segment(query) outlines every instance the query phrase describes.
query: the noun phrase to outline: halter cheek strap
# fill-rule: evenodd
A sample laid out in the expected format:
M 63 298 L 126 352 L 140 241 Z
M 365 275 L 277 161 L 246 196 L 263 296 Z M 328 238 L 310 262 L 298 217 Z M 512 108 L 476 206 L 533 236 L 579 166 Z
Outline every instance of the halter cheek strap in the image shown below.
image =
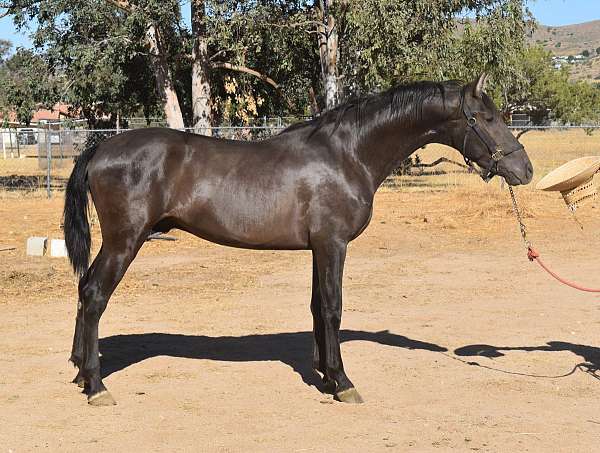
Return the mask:
M 482 178 L 486 183 L 494 177 L 497 173 L 498 162 L 508 155 L 524 148 L 517 142 L 518 145 L 506 150 L 496 143 L 496 142 L 486 129 L 479 124 L 475 115 L 465 101 L 465 95 L 463 92 L 462 107 L 463 113 L 467 120 L 467 124 L 464 137 L 463 150 L 463 156 L 467 165 L 472 166 L 471 161 L 466 155 L 466 149 L 467 141 L 471 131 L 486 145 L 490 154 L 490 163 L 488 167 L 480 173 Z

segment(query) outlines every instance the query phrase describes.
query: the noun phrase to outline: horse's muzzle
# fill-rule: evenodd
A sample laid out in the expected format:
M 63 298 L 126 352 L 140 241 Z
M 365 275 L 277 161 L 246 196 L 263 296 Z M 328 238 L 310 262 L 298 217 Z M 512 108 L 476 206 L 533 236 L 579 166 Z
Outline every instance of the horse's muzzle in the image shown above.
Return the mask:
M 509 185 L 525 185 L 531 182 L 533 175 L 533 167 L 523 147 L 500 160 L 497 165 L 497 174 L 505 178 L 505 179 Z

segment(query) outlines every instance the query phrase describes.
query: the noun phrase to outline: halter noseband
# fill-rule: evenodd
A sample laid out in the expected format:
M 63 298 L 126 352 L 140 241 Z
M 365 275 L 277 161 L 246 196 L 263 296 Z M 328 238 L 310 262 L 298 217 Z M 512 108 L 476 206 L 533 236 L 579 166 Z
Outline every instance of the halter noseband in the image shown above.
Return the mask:
M 497 175 L 497 167 L 500 160 L 512 153 L 524 149 L 520 144 L 512 149 L 505 150 L 499 145 L 495 141 L 488 131 L 484 128 L 480 126 L 475 115 L 465 101 L 466 94 L 464 91 L 461 102 L 462 111 L 467 120 L 467 124 L 464 139 L 462 153 L 463 151 L 463 157 L 468 166 L 472 168 L 472 161 L 466 155 L 466 147 L 469 134 L 472 130 L 486 146 L 490 153 L 490 164 L 487 169 L 481 171 L 480 175 L 485 182 L 487 182 Z

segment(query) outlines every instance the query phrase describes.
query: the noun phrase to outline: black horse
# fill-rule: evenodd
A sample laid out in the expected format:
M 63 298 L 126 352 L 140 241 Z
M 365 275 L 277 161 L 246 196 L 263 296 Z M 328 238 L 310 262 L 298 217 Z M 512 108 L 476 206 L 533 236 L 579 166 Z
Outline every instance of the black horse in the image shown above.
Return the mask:
M 223 140 L 165 129 L 143 129 L 120 134 L 98 144 L 90 143 L 77 161 L 67 187 L 64 214 L 65 240 L 71 262 L 79 277 L 79 300 L 71 361 L 80 369 L 74 381 L 86 388 L 90 405 L 115 404 L 101 380 L 98 344 L 98 323 L 109 299 L 149 234 L 178 228 L 215 243 L 249 249 L 313 250 L 313 278 L 311 308 L 314 325 L 314 365 L 339 401 L 357 403 L 363 401 L 344 370 L 340 352 L 339 333 L 342 309 L 342 274 L 348 243 L 360 235 L 371 219 L 374 194 L 386 177 L 417 149 L 429 143 L 442 143 L 458 149 L 467 160 L 477 163 L 485 180 L 499 174 L 511 185 L 525 184 L 531 181 L 533 168 L 524 150 L 510 132 L 490 98 L 484 92 L 485 74 L 471 84 L 421 82 L 402 86 L 340 106 L 318 118 L 292 126 L 272 138 L 256 142 Z M 87 217 L 88 189 L 95 205 L 102 231 L 102 247 L 88 270 L 91 239 Z

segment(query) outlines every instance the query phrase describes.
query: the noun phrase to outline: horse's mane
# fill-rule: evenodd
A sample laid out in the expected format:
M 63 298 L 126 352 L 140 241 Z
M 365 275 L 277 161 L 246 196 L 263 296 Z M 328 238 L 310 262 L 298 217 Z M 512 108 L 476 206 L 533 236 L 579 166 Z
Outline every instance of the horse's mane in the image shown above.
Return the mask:
M 421 81 L 408 84 L 399 85 L 380 93 L 363 96 L 349 100 L 315 118 L 293 124 L 283 130 L 280 134 L 307 129 L 309 137 L 326 127 L 333 124 L 332 134 L 341 125 L 347 124 L 353 126 L 353 130 L 359 134 L 365 122 L 365 114 L 370 111 L 371 107 L 379 113 L 372 118 L 377 124 L 370 124 L 371 128 L 401 119 L 403 123 L 408 125 L 416 123 L 423 119 L 422 110 L 423 105 L 427 99 L 440 95 L 445 105 L 447 89 L 462 87 L 460 83 L 456 81 L 439 82 Z

